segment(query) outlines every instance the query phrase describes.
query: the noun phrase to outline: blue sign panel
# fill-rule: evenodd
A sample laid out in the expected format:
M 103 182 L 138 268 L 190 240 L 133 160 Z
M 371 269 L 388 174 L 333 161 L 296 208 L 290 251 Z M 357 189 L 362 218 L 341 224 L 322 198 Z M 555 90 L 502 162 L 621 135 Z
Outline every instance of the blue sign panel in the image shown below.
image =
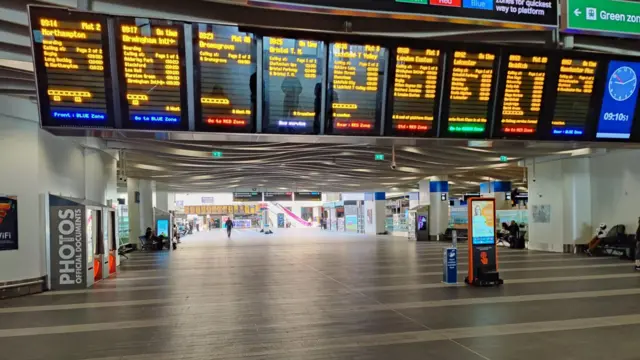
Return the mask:
M 597 138 L 606 139 L 629 139 L 633 122 L 638 94 L 638 81 L 637 77 L 640 72 L 640 63 L 635 62 L 617 61 L 611 61 L 609 65 L 605 90 L 598 125 Z
M 443 271 L 443 282 L 447 284 L 457 284 L 457 248 L 444 248 Z

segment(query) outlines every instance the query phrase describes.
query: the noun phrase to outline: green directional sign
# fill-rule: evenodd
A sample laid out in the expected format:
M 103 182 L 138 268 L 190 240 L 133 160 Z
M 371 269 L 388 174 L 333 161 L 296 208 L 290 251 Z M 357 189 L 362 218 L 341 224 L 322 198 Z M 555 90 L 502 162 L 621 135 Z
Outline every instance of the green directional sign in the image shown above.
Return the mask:
M 384 161 L 385 157 L 384 154 L 380 153 L 378 153 L 374 155 L 374 159 L 377 161 Z
M 638 2 L 611 0 L 565 0 L 564 4 L 562 20 L 562 29 L 571 32 L 589 32 L 603 34 L 609 33 L 618 35 L 623 34 L 633 36 L 640 36 L 640 3 Z

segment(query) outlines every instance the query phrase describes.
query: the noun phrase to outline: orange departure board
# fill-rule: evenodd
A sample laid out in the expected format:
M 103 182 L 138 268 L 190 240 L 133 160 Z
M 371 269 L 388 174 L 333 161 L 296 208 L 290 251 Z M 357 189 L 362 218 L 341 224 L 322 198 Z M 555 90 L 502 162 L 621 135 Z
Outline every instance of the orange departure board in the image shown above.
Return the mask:
M 453 62 L 451 70 L 451 83 L 449 112 L 447 129 L 450 134 L 480 134 L 485 133 L 489 114 L 489 104 L 493 87 L 493 69 L 496 56 L 492 53 L 478 52 L 454 51 L 453 56 Z
M 37 79 L 42 126 L 65 126 L 112 127 L 114 123 L 111 107 L 111 93 L 106 89 L 111 89 L 110 68 L 107 41 L 107 22 L 106 17 L 94 14 L 70 12 L 66 10 L 35 8 L 30 11 L 32 29 L 34 62 Z
M 508 58 L 507 71 L 505 81 L 505 91 L 502 103 L 502 117 L 500 129 L 500 135 L 506 136 L 531 135 L 536 134 L 542 103 L 548 58 L 548 56 L 527 56 L 516 54 L 510 54 Z
M 319 41 L 274 37 L 263 37 L 263 48 L 264 70 L 263 74 L 264 88 L 264 119 L 263 124 L 264 132 L 287 133 L 317 133 L 319 129 L 322 95 L 322 77 L 324 65 L 324 44 Z
M 123 124 L 124 128 L 147 129 L 188 129 L 186 110 L 187 106 L 185 80 L 184 25 L 173 21 L 135 18 L 119 18 L 116 24 L 117 49 L 120 72 L 120 87 Z
M 332 43 L 330 47 L 328 97 L 329 108 L 326 121 L 328 133 L 339 134 L 352 134 L 373 135 L 379 133 L 379 125 L 380 120 L 383 88 L 382 84 L 384 76 L 386 49 L 378 45 L 358 45 L 343 43 Z
M 196 24 L 194 28 L 194 56 L 197 60 L 200 75 L 196 75 L 196 85 L 200 93 L 199 107 L 196 112 L 197 128 L 201 130 L 212 131 L 250 132 L 254 129 L 256 108 L 256 45 L 254 35 L 239 31 L 237 26 L 214 25 L 208 24 Z
M 596 70 L 598 66 L 599 61 L 569 58 L 562 58 L 560 67 L 554 112 L 552 120 L 552 126 L 551 135 L 554 137 L 571 137 L 578 138 L 585 135 L 587 128 L 587 123 L 595 79 Z
M 397 135 L 407 134 L 416 135 L 423 135 L 433 129 L 436 98 L 438 83 L 440 50 L 432 49 L 412 49 L 405 47 L 397 48 L 393 97 L 392 132 Z

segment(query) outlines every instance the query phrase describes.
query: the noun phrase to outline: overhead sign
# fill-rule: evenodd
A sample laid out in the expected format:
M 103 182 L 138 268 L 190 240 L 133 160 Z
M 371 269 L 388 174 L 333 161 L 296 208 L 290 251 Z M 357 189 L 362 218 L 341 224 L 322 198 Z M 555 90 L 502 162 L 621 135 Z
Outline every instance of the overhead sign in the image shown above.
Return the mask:
M 248 0 L 249 5 L 255 5 L 303 11 L 311 11 L 339 15 L 362 16 L 434 21 L 447 21 L 456 22 L 456 19 L 463 19 L 467 23 L 471 22 L 509 27 L 514 27 L 514 23 L 534 26 L 557 27 L 557 0 L 381 0 L 373 1 L 351 0 Z
M 624 34 L 635 36 L 640 36 L 640 3 L 629 1 L 607 0 L 565 0 L 563 4 L 562 29 L 569 32 L 588 32 L 601 33 Z
M 262 192 L 234 192 L 233 195 L 233 201 L 236 202 L 261 202 L 263 196 Z

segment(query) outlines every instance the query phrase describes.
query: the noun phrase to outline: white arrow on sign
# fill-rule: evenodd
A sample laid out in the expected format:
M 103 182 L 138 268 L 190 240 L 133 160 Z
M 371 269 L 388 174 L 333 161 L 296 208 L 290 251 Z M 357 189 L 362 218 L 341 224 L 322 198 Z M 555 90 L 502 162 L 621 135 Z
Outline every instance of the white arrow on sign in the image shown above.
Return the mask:
M 577 16 L 579 16 L 583 13 L 580 11 L 581 10 L 576 8 L 574 11 L 574 15 Z

